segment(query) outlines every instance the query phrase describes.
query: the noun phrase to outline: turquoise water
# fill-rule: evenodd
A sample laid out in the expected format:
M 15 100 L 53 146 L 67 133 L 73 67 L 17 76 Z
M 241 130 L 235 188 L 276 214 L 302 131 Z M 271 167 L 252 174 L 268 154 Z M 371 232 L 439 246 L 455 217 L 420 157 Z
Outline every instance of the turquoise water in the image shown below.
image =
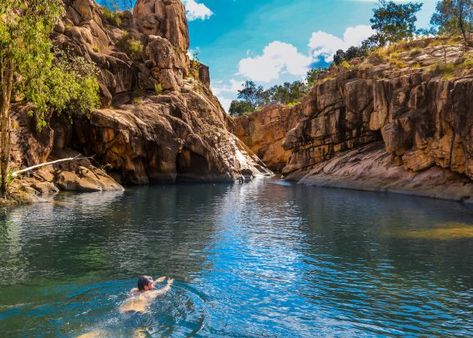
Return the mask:
M 243 186 L 203 184 L 133 188 L 122 194 L 61 195 L 57 203 L 29 206 L 0 212 L 0 332 L 2 337 L 72 337 L 94 331 L 112 337 L 129 337 L 140 332 L 142 336 L 161 337 L 208 336 L 242 337 L 379 336 L 473 336 L 473 208 L 462 204 L 402 196 L 296 186 L 273 180 L 259 180 Z M 140 274 L 173 276 L 176 281 L 172 291 L 156 301 L 147 314 L 134 316 L 120 315 L 117 310 Z

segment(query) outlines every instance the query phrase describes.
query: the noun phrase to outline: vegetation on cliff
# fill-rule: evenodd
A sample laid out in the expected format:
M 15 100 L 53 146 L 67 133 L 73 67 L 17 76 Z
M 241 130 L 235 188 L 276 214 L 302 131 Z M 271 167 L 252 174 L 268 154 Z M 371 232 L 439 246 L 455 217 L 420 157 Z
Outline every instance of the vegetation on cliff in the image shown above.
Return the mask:
M 422 7 L 422 3 L 411 3 L 399 4 L 392 1 L 380 0 L 378 6 L 374 11 L 374 15 L 370 20 L 372 29 L 377 33 L 362 42 L 361 46 L 353 46 L 344 51 L 339 49 L 334 56 L 334 63 L 337 65 L 345 64 L 351 60 L 356 58 L 369 56 L 372 52 L 376 52 L 379 48 L 383 48 L 387 46 L 395 46 L 400 43 L 409 41 L 414 38 L 418 38 L 435 36 L 442 37 L 449 36 L 449 37 L 461 35 L 466 46 L 470 46 L 470 35 L 473 30 L 473 0 L 441 0 L 437 2 L 436 10 L 431 19 L 431 25 L 430 29 L 417 29 L 415 24 L 417 20 L 416 14 Z
M 60 112 L 73 107 L 85 111 L 95 108 L 98 103 L 98 84 L 91 70 L 85 61 L 77 57 L 72 60 L 64 53 L 60 53 L 55 57 L 50 36 L 64 10 L 62 0 L 55 0 L 46 2 L 41 0 L 5 0 L 0 5 L 0 155 L 0 195 L 5 198 L 8 194 L 8 184 L 11 180 L 11 174 L 9 169 L 12 129 L 10 116 L 12 103 L 23 103 L 29 106 L 30 115 L 34 115 L 38 129 L 46 125 L 46 116 L 52 112 Z
M 110 1 L 108 9 L 91 0 L 56 0 L 49 2 L 34 0 L 10 0 L 0 3 L 0 38 L 2 57 L 0 65 L 6 65 L 11 54 L 16 67 L 10 74 L 12 78 L 10 96 L 3 107 L 11 107 L 4 116 L 4 143 L 0 145 L 7 168 L 3 171 L 5 192 L 10 182 L 11 200 L 25 194 L 32 201 L 38 201 L 60 191 L 103 191 L 123 189 L 121 184 L 143 184 L 184 180 L 209 181 L 232 181 L 240 176 L 242 171 L 251 170 L 254 174 L 267 172 L 264 166 L 229 129 L 231 122 L 210 88 L 209 69 L 196 58 L 189 59 L 189 36 L 185 8 L 181 1 L 145 0 L 133 1 L 133 11 L 120 11 L 124 6 L 123 1 Z M 12 182 L 13 174 L 32 168 L 36 168 Z M 56 160 L 74 158 L 73 162 L 63 163 Z M 46 167 L 37 165 L 46 163 L 51 164 Z
M 324 185 L 358 189 L 391 191 L 464 201 L 472 200 L 473 192 L 472 109 L 470 97 L 473 93 L 473 49 L 469 46 L 470 36 L 466 42 L 458 22 L 453 20 L 441 30 L 438 26 L 436 35 L 405 39 L 374 48 L 364 56 L 352 56 L 332 65 L 325 71 L 320 73 L 312 88 L 295 107 L 279 106 L 263 107 L 256 112 L 236 119 L 235 133 L 270 167 L 283 173 L 286 178 L 309 184 Z
M 313 69 L 308 72 L 304 81 L 287 82 L 281 85 L 276 85 L 265 90 L 262 86 L 258 86 L 252 81 L 247 81 L 243 84 L 242 89 L 238 91 L 238 100 L 232 101 L 229 111 L 230 115 L 235 116 L 239 116 L 250 113 L 265 106 L 273 104 L 293 105 L 299 102 L 301 98 L 307 94 L 314 83 L 318 78 L 322 70 L 318 69 Z

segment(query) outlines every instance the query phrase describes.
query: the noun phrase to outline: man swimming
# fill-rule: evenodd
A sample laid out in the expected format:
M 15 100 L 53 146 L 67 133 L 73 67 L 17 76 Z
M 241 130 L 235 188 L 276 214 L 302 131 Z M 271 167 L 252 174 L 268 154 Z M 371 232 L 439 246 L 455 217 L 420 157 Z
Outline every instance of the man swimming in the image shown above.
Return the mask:
M 152 302 L 158 297 L 168 292 L 173 284 L 174 280 L 171 278 L 165 277 L 161 277 L 154 281 L 151 277 L 145 276 L 140 276 L 138 279 L 137 288 L 133 288 L 130 292 L 129 296 L 122 304 L 119 309 L 119 312 L 123 314 L 135 313 L 142 314 L 148 310 Z M 99 329 L 78 336 L 77 338 L 96 338 L 113 337 L 113 334 L 110 333 L 103 329 Z M 141 328 L 134 331 L 133 337 L 146 337 Z M 157 289 L 156 285 L 163 283 L 167 279 L 166 285 L 164 287 Z
M 165 276 L 158 278 L 155 282 L 151 277 L 145 276 L 140 276 L 138 279 L 137 288 L 135 288 L 130 291 L 130 295 L 120 307 L 119 309 L 120 313 L 127 313 L 131 312 L 142 313 L 146 312 L 153 301 L 158 297 L 168 292 L 173 284 L 174 280 L 172 278 L 164 277 Z M 163 283 L 167 279 L 166 285 L 162 288 L 156 289 L 156 285 Z

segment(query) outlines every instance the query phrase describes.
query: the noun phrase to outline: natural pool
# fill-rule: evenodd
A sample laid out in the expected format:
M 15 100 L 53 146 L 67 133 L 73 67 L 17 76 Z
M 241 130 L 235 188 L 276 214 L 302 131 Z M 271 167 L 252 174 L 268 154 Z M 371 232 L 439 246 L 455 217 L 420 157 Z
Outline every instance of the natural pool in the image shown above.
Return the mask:
M 149 336 L 212 336 L 255 337 L 420 335 L 473 336 L 473 207 L 451 202 L 401 196 L 297 186 L 274 180 L 261 179 L 245 185 L 200 184 L 133 188 L 122 194 L 60 195 L 58 203 L 27 206 L 7 211 L 0 209 L 0 331 L 2 337 L 27 337 L 74 336 L 93 331 L 114 337 Z M 117 310 L 139 274 L 168 275 L 177 279 L 172 291 L 154 303 L 150 312 L 141 316 L 120 315 Z

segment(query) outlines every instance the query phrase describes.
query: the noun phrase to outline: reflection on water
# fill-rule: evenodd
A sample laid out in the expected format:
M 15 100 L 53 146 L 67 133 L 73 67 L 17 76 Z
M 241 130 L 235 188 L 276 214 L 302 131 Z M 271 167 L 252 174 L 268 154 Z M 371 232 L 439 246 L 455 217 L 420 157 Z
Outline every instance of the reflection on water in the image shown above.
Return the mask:
M 387 236 L 392 236 L 400 238 L 415 239 L 447 240 L 468 239 L 473 237 L 473 225 L 469 224 L 454 224 L 448 224 L 444 227 L 437 227 L 438 225 L 434 227 L 427 229 L 392 230 L 387 232 Z
M 274 180 L 258 180 L 250 184 L 239 186 L 202 184 L 137 188 L 121 194 L 62 195 L 57 202 L 0 211 L 0 332 L 7 336 L 77 336 L 86 332 L 105 333 L 113 337 L 150 336 L 289 336 L 339 335 L 348 336 L 397 335 L 473 335 L 473 208 L 461 204 L 401 196 L 296 186 Z M 177 279 L 170 293 L 159 299 L 146 315 L 121 315 L 116 311 L 139 274 L 168 275 Z

